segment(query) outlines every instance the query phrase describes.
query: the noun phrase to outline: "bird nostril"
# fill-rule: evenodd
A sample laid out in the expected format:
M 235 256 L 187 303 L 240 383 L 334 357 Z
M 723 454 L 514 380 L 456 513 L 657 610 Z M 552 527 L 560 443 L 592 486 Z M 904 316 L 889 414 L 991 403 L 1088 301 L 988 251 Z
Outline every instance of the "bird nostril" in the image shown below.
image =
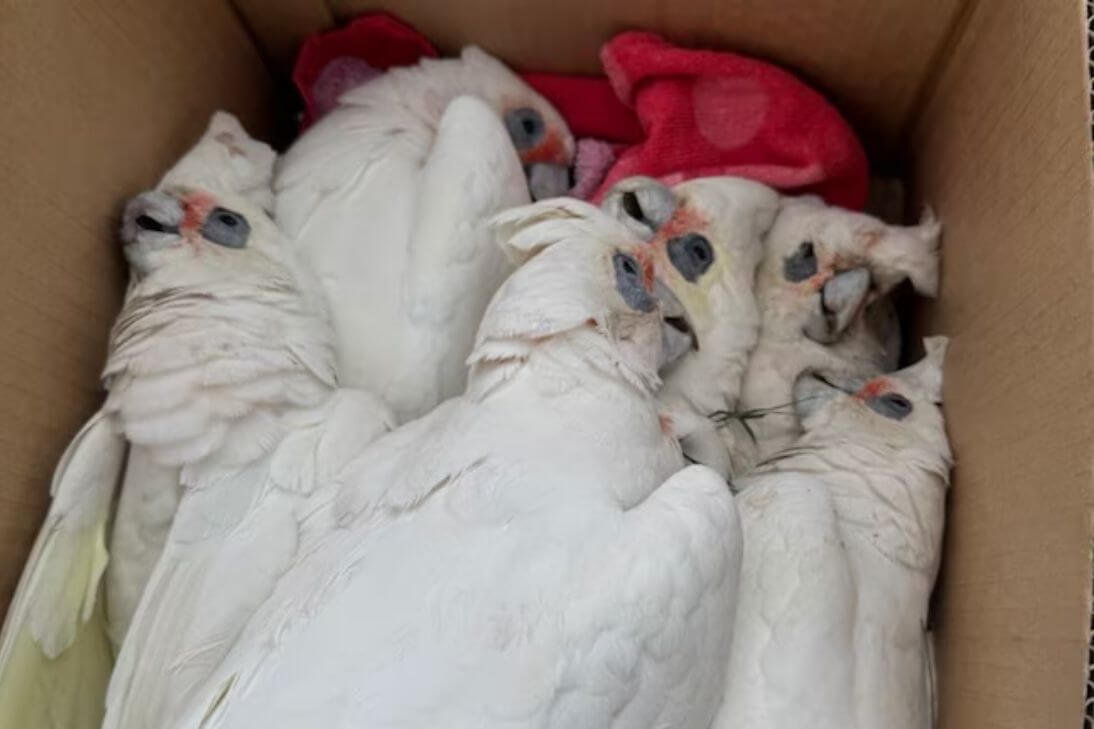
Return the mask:
M 636 193 L 630 191 L 623 193 L 621 201 L 622 207 L 625 213 L 632 218 L 640 221 L 644 220 L 643 213 L 637 197 Z
M 144 230 L 159 232 L 165 232 L 167 227 L 148 215 L 141 215 L 136 218 L 135 222 L 137 226 Z

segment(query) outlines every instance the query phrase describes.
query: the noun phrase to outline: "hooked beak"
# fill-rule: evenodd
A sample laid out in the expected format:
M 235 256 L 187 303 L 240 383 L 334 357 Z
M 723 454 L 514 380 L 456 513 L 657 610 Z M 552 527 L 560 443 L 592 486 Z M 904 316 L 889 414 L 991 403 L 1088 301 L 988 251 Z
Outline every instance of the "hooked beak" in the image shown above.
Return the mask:
M 156 191 L 150 191 L 138 195 L 127 204 L 124 212 L 121 236 L 124 243 L 128 245 L 136 242 L 139 236 L 146 234 L 178 235 L 180 226 L 185 214 L 183 203 L 177 197 Z
M 820 293 L 819 309 L 811 315 L 803 330 L 804 334 L 811 339 L 822 344 L 830 344 L 836 341 L 862 309 L 871 285 L 871 274 L 866 268 L 856 268 L 838 273 L 825 283 Z
M 531 196 L 534 201 L 564 195 L 570 188 L 570 168 L 559 164 L 537 162 L 526 166 L 525 171 Z
M 796 377 L 792 390 L 793 407 L 799 422 L 816 412 L 825 404 L 840 393 L 853 395 L 859 391 L 865 383 L 865 378 L 853 377 L 825 371 L 805 370 Z
M 659 279 L 655 279 L 654 294 L 660 304 L 662 317 L 662 360 L 659 364 L 659 369 L 677 361 L 690 351 L 698 349 L 698 342 L 684 307 L 672 291 Z
M 626 179 L 610 191 L 602 206 L 604 210 L 625 225 L 644 240 L 649 240 L 673 217 L 676 207 L 676 201 L 670 188 L 652 178 L 637 177 Z

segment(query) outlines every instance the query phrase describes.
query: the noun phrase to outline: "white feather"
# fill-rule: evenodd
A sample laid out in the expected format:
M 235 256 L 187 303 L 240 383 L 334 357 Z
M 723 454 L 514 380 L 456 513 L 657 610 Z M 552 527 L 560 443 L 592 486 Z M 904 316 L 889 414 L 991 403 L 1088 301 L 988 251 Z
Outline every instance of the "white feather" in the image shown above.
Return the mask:
M 460 59 L 426 60 L 411 68 L 396 69 L 344 95 L 335 109 L 311 128 L 291 147 L 279 164 L 275 183 L 277 221 L 295 241 L 301 257 L 320 280 L 329 303 L 337 339 L 339 370 L 342 383 L 375 392 L 390 404 L 401 422 L 426 413 L 441 401 L 462 391 L 465 377 L 463 362 L 470 351 L 475 328 L 492 294 L 510 269 L 483 226 L 484 218 L 499 210 L 529 201 L 520 162 L 500 118 L 507 105 L 539 108 L 547 124 L 565 136 L 562 143 L 572 150 L 572 138 L 551 106 L 497 61 L 474 49 L 467 49 Z
M 940 353 L 923 364 L 872 381 L 857 394 L 814 388 L 802 422 L 806 431 L 792 447 L 735 484 L 746 546 L 726 696 L 713 729 L 768 729 L 807 725 L 821 729 L 924 729 L 931 713 L 927 616 L 929 598 L 939 566 L 950 453 L 935 392 L 923 382 L 941 379 Z M 912 411 L 898 421 L 872 410 L 867 401 L 876 393 L 899 393 L 912 403 Z
M 634 239 L 599 236 L 617 229 L 592 208 L 584 208 L 568 238 L 551 242 L 502 286 L 483 319 L 475 361 L 467 392 L 373 443 L 311 501 L 298 556 L 185 713 L 166 726 L 211 729 L 387 726 L 392 727 L 707 727 L 723 687 L 741 545 L 733 500 L 724 481 L 704 466 L 686 468 L 674 436 L 664 433 L 650 380 L 659 352 L 639 342 L 660 343 L 658 313 L 633 311 L 616 289 L 615 273 L 604 258 L 621 248 L 634 255 Z M 553 202 L 519 212 L 521 222 L 505 235 L 554 235 Z M 531 314 L 566 302 L 573 310 L 543 327 Z M 520 359 L 497 358 L 499 343 Z

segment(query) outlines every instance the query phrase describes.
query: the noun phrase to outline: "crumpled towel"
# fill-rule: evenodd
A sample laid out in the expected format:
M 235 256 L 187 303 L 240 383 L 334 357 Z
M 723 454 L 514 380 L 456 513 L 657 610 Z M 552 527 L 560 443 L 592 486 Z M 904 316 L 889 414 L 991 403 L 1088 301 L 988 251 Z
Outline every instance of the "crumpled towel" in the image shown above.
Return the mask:
M 838 111 L 820 94 L 777 66 L 733 53 L 685 49 L 671 45 L 654 33 L 625 31 L 601 49 L 601 60 L 618 97 L 636 111 L 647 138 L 622 153 L 597 192 L 597 198 L 618 180 L 631 175 L 649 175 L 670 184 L 701 176 L 732 175 L 750 178 L 784 191 L 818 194 L 830 203 L 858 210 L 865 205 L 868 187 L 868 162 L 857 137 Z
M 850 127 L 822 96 L 786 72 L 770 64 L 731 53 L 676 48 L 652 33 L 628 32 L 614 37 L 600 52 L 608 77 L 528 72 L 521 76 L 559 109 L 578 141 L 572 196 L 598 200 L 616 180 L 632 175 L 647 175 L 671 184 L 695 177 L 729 174 L 757 180 L 783 191 L 818 194 L 830 203 L 861 210 L 866 200 L 868 169 L 864 152 Z M 303 44 L 292 77 L 304 101 L 303 129 L 331 109 L 341 93 L 395 66 L 410 65 L 439 53 L 423 35 L 390 14 L 378 13 L 361 16 L 344 27 L 314 35 Z

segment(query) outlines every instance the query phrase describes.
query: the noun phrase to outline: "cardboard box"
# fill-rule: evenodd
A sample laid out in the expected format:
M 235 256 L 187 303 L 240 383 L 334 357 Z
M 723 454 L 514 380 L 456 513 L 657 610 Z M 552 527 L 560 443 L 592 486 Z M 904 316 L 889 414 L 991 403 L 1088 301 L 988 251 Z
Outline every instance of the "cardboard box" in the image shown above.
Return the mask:
M 924 327 L 953 337 L 946 375 L 946 408 L 957 459 L 936 615 L 942 727 L 1078 727 L 1083 711 L 1090 620 L 1094 397 L 1094 225 L 1085 11 L 1082 0 L 678 0 L 462 0 L 458 4 L 419 0 L 188 0 L 6 2 L 0 13 L 0 205 L 6 225 L 0 267 L 0 604 L 6 604 L 47 504 L 49 476 L 66 442 L 102 399 L 98 384 L 108 327 L 121 299 L 124 272 L 113 229 L 123 199 L 149 185 L 198 136 L 213 108 L 236 112 L 257 136 L 271 134 L 284 71 L 302 37 L 358 12 L 383 7 L 404 16 L 449 52 L 472 40 L 521 68 L 595 72 L 598 45 L 616 30 L 633 27 L 658 30 L 677 42 L 734 48 L 782 63 L 833 96 L 863 135 L 877 167 L 904 171 L 918 200 L 930 201 L 946 224 L 940 302 L 920 312 Z

